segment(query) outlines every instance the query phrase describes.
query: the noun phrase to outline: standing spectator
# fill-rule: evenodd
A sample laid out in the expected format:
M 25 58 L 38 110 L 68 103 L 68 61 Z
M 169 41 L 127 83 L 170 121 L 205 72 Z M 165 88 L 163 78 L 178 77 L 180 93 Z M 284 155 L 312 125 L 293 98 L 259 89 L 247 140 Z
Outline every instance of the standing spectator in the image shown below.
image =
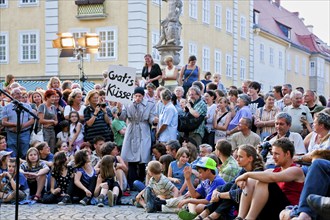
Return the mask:
M 226 133 L 229 123 L 231 119 L 231 115 L 228 111 L 227 109 L 228 105 L 228 101 L 225 97 L 221 97 L 223 98 L 220 98 L 219 103 L 216 110 L 215 111 L 213 122 L 213 127 L 215 131 L 214 143 L 218 143 L 216 142 L 221 139 L 226 139 Z
M 181 107 L 180 103 L 183 99 L 185 102 L 185 98 L 183 97 L 184 93 L 184 90 L 182 86 L 178 86 L 174 89 L 174 93 L 176 97 L 176 104 L 175 106 L 177 110 L 179 115 L 183 113 L 183 111 Z
M 174 66 L 173 62 L 173 58 L 172 56 L 169 56 L 165 57 L 164 61 L 166 65 L 166 66 L 163 71 L 163 76 L 164 86 L 170 90 L 171 91 L 175 90 L 174 89 L 178 84 L 177 80 L 178 74 L 178 69 Z
M 0 151 L 10 151 L 11 152 L 8 148 L 7 150 L 7 146 L 6 137 L 2 135 L 0 135 Z
M 52 89 L 59 90 L 60 92 L 61 88 L 61 83 L 58 77 L 51 77 L 47 85 L 47 89 Z
M 64 91 L 67 89 L 70 89 L 71 90 L 72 81 L 68 80 L 66 80 L 62 83 L 61 88 L 61 90 Z
M 246 80 L 242 82 L 242 84 L 241 88 L 243 93 L 246 94 L 248 93 L 248 89 L 251 82 L 250 80 Z
M 281 111 L 282 111 L 284 107 L 284 103 L 283 98 L 282 89 L 281 91 L 282 87 L 280 86 L 274 86 L 272 91 L 274 95 L 275 101 L 275 106 Z
M 186 65 L 182 68 L 181 69 L 178 82 L 179 82 L 179 85 L 182 85 L 184 89 L 184 96 L 185 96 L 194 81 L 199 81 L 200 79 L 200 69 L 196 64 L 197 59 L 196 56 L 192 55 L 193 56 L 190 56 L 188 60 L 188 64 Z
M 65 120 L 64 115 L 64 109 L 66 105 L 65 101 L 62 98 L 62 94 L 59 90 L 55 90 L 56 94 L 55 95 L 55 99 L 54 106 L 56 107 L 58 123 L 55 127 L 55 131 L 56 135 L 61 131 L 61 129 L 58 124 L 64 120 Z
M 162 73 L 160 68 L 158 64 L 154 63 L 152 56 L 150 54 L 146 54 L 144 57 L 145 61 L 145 65 L 142 70 L 142 77 L 144 77 L 146 81 L 146 86 L 148 83 L 152 83 L 157 87 L 159 87 L 159 79 L 163 78 L 162 77 Z
M 158 128 L 156 133 L 156 137 L 160 142 L 165 143 L 169 141 L 169 140 L 173 140 L 177 138 L 178 115 L 176 108 L 174 106 L 171 101 L 172 95 L 170 90 L 169 89 L 165 89 L 160 93 L 161 99 L 164 105 L 164 107 L 159 116 Z
M 113 120 L 111 124 L 111 128 L 114 135 L 114 141 L 121 150 L 123 143 L 123 142 L 127 127 L 125 122 L 121 120 L 119 120 L 118 113 L 118 109 L 117 107 L 113 107 L 111 111 L 113 118 Z
M 152 83 L 148 83 L 146 86 L 147 92 L 144 97 L 144 99 L 148 99 L 146 100 L 152 102 L 156 103 L 156 98 L 155 100 L 156 92 L 155 94 L 156 86 Z
M 252 131 L 255 132 L 256 132 L 257 129 L 254 124 L 254 119 L 257 109 L 264 106 L 265 102 L 264 101 L 259 95 L 259 94 L 261 87 L 260 83 L 254 81 L 250 83 L 248 91 L 248 95 L 250 96 L 251 100 L 249 106 L 252 113 L 253 118 L 252 119 Z
M 85 132 L 84 140 L 87 141 L 92 141 L 94 137 L 99 136 L 103 136 L 105 139 L 105 141 L 109 141 L 112 139 L 111 124 L 111 109 L 107 108 L 105 104 L 102 105 L 102 103 L 98 103 L 99 99 L 98 91 L 96 90 L 92 90 L 87 94 L 85 103 L 86 107 L 84 111 L 85 127 L 84 126 Z
M 40 92 L 36 91 L 32 93 L 31 105 L 32 109 L 36 110 L 37 111 L 39 107 L 43 102 L 42 94 Z
M 265 100 L 266 102 L 264 106 L 257 109 L 255 117 L 254 123 L 257 128 L 257 132 L 260 136 L 261 140 L 262 140 L 266 137 L 275 132 L 275 116 L 279 111 L 279 110 L 274 104 L 275 96 L 271 93 L 267 93 L 265 96 Z
M 124 161 L 128 162 L 129 169 L 128 174 L 129 184 L 132 188 L 134 180 L 138 180 L 143 181 L 145 177 L 145 164 L 150 161 L 151 143 L 151 130 L 150 128 L 153 123 L 157 123 L 155 104 L 144 99 L 144 90 L 141 86 L 134 89 L 134 100 L 132 104 L 127 105 L 123 108 L 121 108 L 121 104 L 118 105 L 120 114 L 120 119 L 126 121 L 127 119 L 127 127 L 122 149 L 121 155 Z
M 217 85 L 217 89 L 220 90 L 225 94 L 227 93 L 226 89 L 224 85 L 221 81 L 221 75 L 217 73 L 213 75 L 213 79 L 215 84 Z
M 285 107 L 283 111 L 288 113 L 292 118 L 292 122 L 291 126 L 290 131 L 300 133 L 300 135 L 303 131 L 303 125 L 300 118 L 305 117 L 310 125 L 311 124 L 313 123 L 313 119 L 308 107 L 302 104 L 302 93 L 296 90 L 291 93 L 290 97 L 292 102 L 292 105 Z
M 56 107 L 54 105 L 56 92 L 53 90 L 47 90 L 44 95 L 45 103 L 40 105 L 38 109 L 38 115 L 40 124 L 39 129 L 43 129 L 43 131 L 44 141 L 48 143 L 52 153 L 54 153 L 55 148 L 56 144 L 55 127 L 58 124 Z
M 79 118 L 82 123 L 84 122 L 84 113 L 85 105 L 82 104 L 82 96 L 83 94 L 81 90 L 77 88 L 76 89 L 72 89 L 72 90 L 68 98 L 68 104 L 64 109 L 64 116 L 66 120 L 69 120 L 69 113 L 72 111 L 77 111 L 79 114 Z
M 287 93 L 288 94 L 290 95 L 292 91 L 292 85 L 290 84 L 284 84 L 282 87 L 282 93 L 284 97 Z
M 316 104 L 318 99 L 318 97 L 316 93 L 311 90 L 306 90 L 306 91 L 303 95 L 305 105 L 307 106 L 310 111 L 312 115 L 313 118 L 314 114 L 314 113 L 311 112 L 319 105 Z
M 11 84 L 15 82 L 15 78 L 14 75 L 10 74 L 7 74 L 5 78 L 4 87 L 4 89 L 10 92 L 10 88 Z
M 205 90 L 203 91 L 206 92 L 207 83 L 208 84 L 212 82 L 211 78 L 212 76 L 211 72 L 206 72 L 204 76 L 204 80 L 203 78 L 201 81 L 204 85 Z
M 217 105 L 214 103 L 216 98 L 216 95 L 214 91 L 207 91 L 204 95 L 204 101 L 206 102 L 207 106 L 207 113 L 205 119 L 205 131 L 203 139 L 203 143 L 205 143 L 209 144 L 214 148 L 215 142 L 214 144 L 215 132 L 213 125 L 214 123 L 214 117 L 216 114 Z
M 20 150 L 20 157 L 25 158 L 26 153 L 29 147 L 30 137 L 30 129 L 34 122 L 34 120 L 32 116 L 26 112 L 22 112 L 21 117 L 21 132 L 19 137 L 20 139 L 20 146 L 17 146 L 17 115 L 15 111 L 13 111 L 14 104 L 12 102 L 4 106 L 2 113 L 2 124 L 5 128 L 7 133 L 7 145 L 10 150 L 13 151 L 12 156 L 15 157 L 17 156 L 17 150 Z M 21 92 L 19 88 L 16 88 L 11 91 L 11 95 L 12 95 L 14 99 L 19 100 L 21 96 Z M 29 104 L 23 103 L 23 106 L 31 111 L 33 110 Z
M 186 105 L 188 111 L 196 118 L 201 117 L 205 117 L 207 113 L 207 108 L 206 104 L 201 98 L 201 91 L 196 87 L 190 87 L 188 91 L 189 97 L 189 101 Z M 202 142 L 202 138 L 204 137 L 205 130 L 205 122 L 203 121 L 199 126 L 198 128 L 193 131 L 188 133 L 188 135 L 186 133 L 185 136 L 187 136 L 195 141 L 197 146 L 198 146 L 203 143 Z

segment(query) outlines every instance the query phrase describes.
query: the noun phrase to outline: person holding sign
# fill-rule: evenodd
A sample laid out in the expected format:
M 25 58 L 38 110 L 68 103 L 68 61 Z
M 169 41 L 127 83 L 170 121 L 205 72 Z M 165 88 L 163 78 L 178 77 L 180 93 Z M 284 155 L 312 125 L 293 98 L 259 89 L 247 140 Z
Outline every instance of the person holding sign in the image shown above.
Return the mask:
M 158 64 L 154 63 L 154 62 L 150 54 L 146 54 L 144 57 L 145 61 L 145 65 L 142 70 L 142 77 L 146 79 L 145 85 L 149 84 L 147 83 L 152 83 L 157 87 L 159 87 L 159 79 L 163 78 L 162 77 L 162 72 Z
M 145 165 L 150 161 L 151 149 L 151 125 L 158 122 L 158 118 L 156 116 L 156 111 L 155 104 L 144 99 L 144 95 L 145 93 L 143 87 L 136 87 L 134 90 L 133 103 L 126 105 L 122 109 L 122 104 L 118 103 L 118 109 L 120 114 L 119 119 L 127 122 L 127 126 L 124 139 L 122 148 L 121 155 L 124 161 L 128 162 L 129 169 L 128 172 L 128 183 L 132 188 L 134 180 L 138 180 L 143 181 L 145 177 Z

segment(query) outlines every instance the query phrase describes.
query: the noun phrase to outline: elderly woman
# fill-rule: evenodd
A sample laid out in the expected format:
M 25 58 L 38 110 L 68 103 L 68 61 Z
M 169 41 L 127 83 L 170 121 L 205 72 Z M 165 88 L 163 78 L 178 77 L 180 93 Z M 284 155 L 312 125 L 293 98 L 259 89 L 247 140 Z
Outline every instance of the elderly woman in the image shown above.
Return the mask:
M 158 127 L 156 134 L 156 137 L 160 142 L 165 143 L 171 140 L 173 140 L 177 139 L 177 133 L 178 117 L 178 113 L 171 101 L 172 95 L 171 91 L 169 89 L 165 89 L 160 93 L 161 101 L 163 102 L 164 106 L 164 107 L 159 116 L 159 120 Z
M 72 89 L 68 99 L 68 104 L 64 109 L 64 116 L 66 120 L 69 120 L 69 113 L 72 111 L 77 111 L 79 114 L 80 122 L 84 122 L 84 113 L 85 105 L 82 104 L 82 92 L 80 89 L 76 88 L 77 89 Z
M 120 114 L 119 120 L 127 121 L 127 127 L 122 148 L 121 155 L 124 161 L 128 162 L 129 169 L 128 174 L 129 185 L 133 187 L 134 180 L 138 180 L 143 181 L 145 177 L 145 165 L 150 161 L 151 149 L 151 125 L 158 122 L 158 119 L 156 117 L 156 111 L 155 104 L 144 99 L 144 90 L 141 86 L 134 89 L 134 100 L 132 104 L 126 105 L 123 109 L 120 103 L 118 103 L 118 107 Z
M 96 136 L 100 136 L 104 137 L 106 142 L 112 140 L 112 134 L 110 124 L 111 126 L 111 111 L 110 109 L 106 107 L 105 103 L 99 103 L 99 94 L 97 90 L 92 90 L 87 94 L 85 103 L 86 107 L 84 111 L 85 127 L 85 134 L 84 141 L 88 141 L 91 142 Z
M 43 127 L 38 129 L 43 129 L 43 131 L 44 141 L 47 142 L 50 148 L 52 153 L 54 153 L 54 150 L 56 145 L 55 126 L 56 126 L 58 122 L 57 117 L 57 111 L 55 105 L 54 107 L 56 92 L 53 90 L 47 90 L 44 95 L 45 103 L 40 105 L 38 109 L 38 112 L 39 122 L 42 126 Z
M 261 140 L 268 136 L 276 131 L 275 128 L 275 116 L 279 111 L 279 109 L 274 105 L 275 103 L 275 98 L 273 93 L 267 93 L 265 96 L 264 101 L 265 99 L 265 104 L 264 106 L 257 109 L 256 113 L 255 117 L 254 115 L 255 120 L 254 122 L 256 127 L 258 128 L 257 132 L 260 136 Z
M 164 82 L 164 86 L 167 88 L 171 91 L 173 91 L 176 86 L 178 85 L 177 79 L 178 75 L 178 69 L 174 66 L 173 62 L 173 58 L 172 56 L 169 56 L 165 57 L 164 61 L 166 65 L 166 66 L 163 71 L 163 77 L 162 77 Z
M 142 70 L 142 77 L 144 77 L 146 81 L 146 86 L 148 83 L 152 83 L 157 87 L 159 87 L 159 79 L 162 78 L 162 73 L 160 68 L 158 64 L 154 63 L 154 62 L 150 54 L 146 54 L 144 57 L 145 61 L 145 65 Z

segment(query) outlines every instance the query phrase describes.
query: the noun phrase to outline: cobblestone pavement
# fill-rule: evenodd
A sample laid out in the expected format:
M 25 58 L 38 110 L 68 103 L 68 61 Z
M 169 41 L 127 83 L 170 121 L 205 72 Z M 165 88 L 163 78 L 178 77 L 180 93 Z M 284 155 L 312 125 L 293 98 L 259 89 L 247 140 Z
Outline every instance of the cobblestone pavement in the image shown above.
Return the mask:
M 177 220 L 178 218 L 176 214 L 160 213 L 146 213 L 143 208 L 138 208 L 134 206 L 122 206 L 108 207 L 106 206 L 102 208 L 95 206 L 70 205 L 64 206 L 53 205 L 37 204 L 32 205 L 19 205 L 19 220 L 26 220 L 30 219 L 37 220 L 41 220 L 48 219 L 46 220 L 59 219 L 73 219 L 71 220 L 80 219 L 93 219 L 97 220 L 101 219 L 120 220 L 126 220 L 135 219 L 139 220 L 156 219 L 173 219 Z M 0 220 L 15 220 L 15 205 L 2 204 L 0 208 Z

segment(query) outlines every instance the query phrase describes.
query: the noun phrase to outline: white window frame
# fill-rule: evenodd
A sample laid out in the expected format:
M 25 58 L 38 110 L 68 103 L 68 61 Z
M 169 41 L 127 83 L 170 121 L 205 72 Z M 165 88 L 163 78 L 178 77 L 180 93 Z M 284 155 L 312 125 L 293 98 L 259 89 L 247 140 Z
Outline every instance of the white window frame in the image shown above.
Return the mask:
M 228 77 L 232 77 L 232 55 L 231 55 L 227 53 L 226 56 L 226 76 Z
M 202 22 L 206 24 L 210 24 L 210 0 L 203 0 L 202 3 Z
M 306 76 L 307 72 L 306 71 L 307 67 L 306 69 L 307 61 L 307 59 L 306 58 L 302 58 L 302 62 L 301 66 L 302 70 L 302 75 Z
M 241 58 L 240 61 L 240 79 L 243 80 L 246 78 L 246 60 L 243 58 Z
M 298 74 L 299 72 L 299 56 L 297 55 L 295 55 L 295 73 Z
M 287 54 L 287 70 L 290 71 L 291 71 L 291 58 L 290 54 Z
M 83 37 L 84 34 L 86 33 L 90 33 L 90 29 L 82 28 L 77 29 L 79 28 L 75 29 L 69 29 L 69 32 L 72 33 L 73 37 L 77 40 L 78 38 Z M 84 61 L 90 61 L 90 54 L 84 53 L 83 56 Z M 69 62 L 79 62 L 79 60 L 75 57 L 71 57 L 70 59 L 69 57 Z
M 0 1 L 0 8 L 8 8 L 8 0 L 0 0 L 5 2 L 1 3 Z
M 226 11 L 226 32 L 228 33 L 232 33 L 233 29 L 233 14 L 231 9 L 227 8 Z
M 281 51 L 279 51 L 279 62 L 278 65 L 279 63 L 278 67 L 279 65 L 279 69 L 283 69 L 283 52 Z
M 188 49 L 189 56 L 192 56 L 193 55 L 197 57 L 198 56 L 197 52 L 198 52 L 197 44 L 194 42 L 189 42 L 188 46 L 189 50 Z
M 214 72 L 221 75 L 222 71 L 220 70 L 222 70 L 221 65 L 222 65 L 221 58 L 222 60 L 222 55 L 221 51 L 216 49 L 214 53 Z
M 259 61 L 260 63 L 264 63 L 265 61 L 265 50 L 264 49 L 265 47 L 263 43 L 260 43 L 259 48 Z
M 0 48 L 4 48 L 4 52 L 5 58 L 4 60 L 0 60 L 0 64 L 8 64 L 9 62 L 9 41 L 8 32 L 0 32 L 0 36 L 3 36 L 5 40 L 3 41 L 5 41 L 4 44 L 0 44 Z
M 222 6 L 219 4 L 215 4 L 215 8 L 214 11 L 215 9 L 214 15 L 215 13 L 215 19 L 214 23 L 216 28 L 221 29 L 222 27 Z
M 241 38 L 246 39 L 246 20 L 245 16 L 241 16 L 240 19 L 240 32 Z
M 269 63 L 270 65 L 274 65 L 274 48 L 270 47 L 269 50 Z
M 316 64 L 315 66 L 316 62 L 314 61 L 310 61 L 310 76 L 316 76 Z
M 32 7 L 39 6 L 39 0 L 20 0 L 18 1 L 19 7 Z M 27 2 L 24 2 L 25 1 Z
M 198 9 L 197 11 L 198 4 L 197 0 L 189 0 L 189 17 L 190 17 L 197 20 L 198 18 Z
M 160 61 L 160 56 L 159 51 L 155 48 L 154 47 L 158 42 L 160 37 L 159 32 L 160 31 L 152 31 L 151 34 L 151 40 L 152 45 L 151 54 L 154 60 L 156 61 Z
M 152 0 L 152 3 L 159 7 L 160 6 L 162 6 L 162 0 Z
M 100 36 L 100 39 L 101 43 L 99 51 L 97 54 L 97 60 L 117 60 L 118 58 L 118 31 L 116 27 L 101 27 L 96 29 L 96 33 Z M 114 35 L 114 39 L 109 41 L 109 43 L 111 43 L 113 42 L 114 51 L 114 55 L 112 56 L 101 56 L 102 45 L 104 44 L 104 43 L 101 38 L 101 32 L 110 32 L 112 31 Z
M 40 59 L 40 32 L 37 30 L 28 30 L 24 31 L 19 31 L 19 43 L 18 41 L 19 49 L 19 63 L 39 63 Z M 29 46 L 28 53 L 29 58 L 27 59 L 23 59 L 23 47 L 27 47 L 25 46 Z M 35 46 L 35 59 L 31 59 L 31 47 Z M 29 42 L 25 44 L 23 44 L 23 37 L 24 35 L 28 35 L 29 37 Z M 35 43 L 31 43 L 30 41 L 31 39 L 31 35 L 35 35 L 36 39 L 36 41 Z
M 206 72 L 206 71 L 210 71 L 210 48 L 208 47 L 203 47 L 202 54 L 202 70 Z

